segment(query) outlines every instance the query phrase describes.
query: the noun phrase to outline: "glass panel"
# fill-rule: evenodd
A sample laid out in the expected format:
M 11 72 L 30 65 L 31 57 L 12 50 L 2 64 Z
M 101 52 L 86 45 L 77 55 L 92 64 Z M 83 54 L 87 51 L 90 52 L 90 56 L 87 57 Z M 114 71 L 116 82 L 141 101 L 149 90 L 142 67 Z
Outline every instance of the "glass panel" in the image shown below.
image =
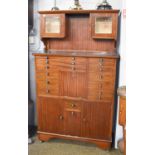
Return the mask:
M 112 32 L 112 17 L 97 17 L 95 20 L 95 33 L 98 34 L 111 34 Z
M 61 25 L 60 21 L 61 22 L 59 17 L 46 17 L 45 20 L 45 33 L 60 33 L 60 23 Z

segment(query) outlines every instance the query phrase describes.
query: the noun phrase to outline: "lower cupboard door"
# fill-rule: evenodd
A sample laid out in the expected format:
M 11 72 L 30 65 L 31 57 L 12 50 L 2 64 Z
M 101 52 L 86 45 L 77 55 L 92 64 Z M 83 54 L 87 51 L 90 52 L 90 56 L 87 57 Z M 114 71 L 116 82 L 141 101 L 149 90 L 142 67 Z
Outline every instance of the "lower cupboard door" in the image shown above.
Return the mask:
M 64 120 L 65 122 L 64 126 L 65 134 L 67 135 L 76 136 L 80 136 L 81 134 L 81 112 L 73 111 L 65 111 L 65 116 Z
M 111 140 L 112 134 L 112 120 L 113 116 L 112 112 L 113 112 L 112 108 L 112 104 L 111 103 L 97 102 L 86 102 L 83 104 L 82 121 L 82 137 L 94 138 L 95 139 Z
M 64 130 L 64 122 L 63 109 L 63 105 L 61 101 L 57 99 L 46 98 L 44 97 L 39 97 L 38 108 L 38 116 L 39 120 L 38 121 L 39 131 L 52 133 L 63 134 Z

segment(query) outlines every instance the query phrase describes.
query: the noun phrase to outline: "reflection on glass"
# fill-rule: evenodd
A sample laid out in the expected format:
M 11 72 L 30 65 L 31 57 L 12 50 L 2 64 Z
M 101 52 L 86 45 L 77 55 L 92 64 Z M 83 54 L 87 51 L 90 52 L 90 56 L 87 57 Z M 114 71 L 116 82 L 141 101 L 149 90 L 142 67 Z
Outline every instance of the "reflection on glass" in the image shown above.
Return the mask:
M 60 18 L 58 17 L 46 17 L 45 20 L 45 32 L 48 33 L 60 33 Z
M 95 20 L 95 33 L 98 34 L 111 34 L 112 32 L 112 17 L 97 17 Z

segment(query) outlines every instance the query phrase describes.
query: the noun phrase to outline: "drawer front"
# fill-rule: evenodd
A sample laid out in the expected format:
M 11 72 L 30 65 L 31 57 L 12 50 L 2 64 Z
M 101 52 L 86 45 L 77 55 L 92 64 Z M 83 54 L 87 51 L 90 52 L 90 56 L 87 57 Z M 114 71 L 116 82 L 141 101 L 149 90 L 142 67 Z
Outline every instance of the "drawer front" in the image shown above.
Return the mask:
M 58 57 L 53 57 L 47 56 L 44 56 L 40 57 L 36 57 L 36 63 L 43 64 L 52 64 L 50 65 L 57 63 L 67 64 L 71 64 L 74 63 L 83 65 L 84 64 L 87 62 L 87 58 L 77 57 L 60 57 L 62 56 Z
M 83 65 L 87 62 L 87 58 L 77 57 L 52 57 L 48 59 L 53 61 L 51 61 L 51 64 L 60 63 L 66 65 L 64 64 L 68 65 L 66 64 L 72 64 Z
M 59 70 L 76 71 L 86 71 L 87 63 L 86 64 L 87 60 L 86 58 L 67 57 L 46 57 L 40 58 L 41 57 L 37 58 L 36 59 L 36 70 L 38 71 L 55 70 Z
M 37 91 L 38 95 L 54 95 L 58 96 L 59 94 L 59 86 L 57 81 L 50 82 L 49 81 L 47 85 L 47 82 L 43 81 L 37 81 Z
M 81 107 L 82 107 L 80 102 L 78 101 L 70 100 L 66 100 L 65 102 L 64 100 L 65 108 L 66 110 L 71 111 L 81 111 Z
M 115 79 L 116 63 L 115 59 L 99 58 L 91 58 L 89 59 L 88 76 L 88 99 L 91 100 L 103 100 L 108 102 L 112 101 L 114 95 Z
M 115 64 L 115 60 L 106 59 L 102 58 L 90 58 L 89 61 L 89 71 L 92 72 L 113 72 L 115 68 L 114 69 Z
M 100 92 L 89 93 L 88 98 L 90 100 L 96 101 L 97 100 L 108 102 L 112 102 L 113 96 L 113 94 L 111 93 L 104 92 L 106 93 L 102 92 L 98 91 Z

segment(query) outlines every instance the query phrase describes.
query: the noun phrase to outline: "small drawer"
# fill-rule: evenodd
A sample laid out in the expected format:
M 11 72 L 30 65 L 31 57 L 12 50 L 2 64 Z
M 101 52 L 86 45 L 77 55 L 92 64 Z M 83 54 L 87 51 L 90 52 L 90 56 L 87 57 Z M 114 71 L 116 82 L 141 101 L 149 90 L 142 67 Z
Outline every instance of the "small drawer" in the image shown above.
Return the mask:
M 65 108 L 68 109 L 76 109 L 81 110 L 81 103 L 77 101 L 70 100 L 66 100 L 68 101 L 65 101 Z

